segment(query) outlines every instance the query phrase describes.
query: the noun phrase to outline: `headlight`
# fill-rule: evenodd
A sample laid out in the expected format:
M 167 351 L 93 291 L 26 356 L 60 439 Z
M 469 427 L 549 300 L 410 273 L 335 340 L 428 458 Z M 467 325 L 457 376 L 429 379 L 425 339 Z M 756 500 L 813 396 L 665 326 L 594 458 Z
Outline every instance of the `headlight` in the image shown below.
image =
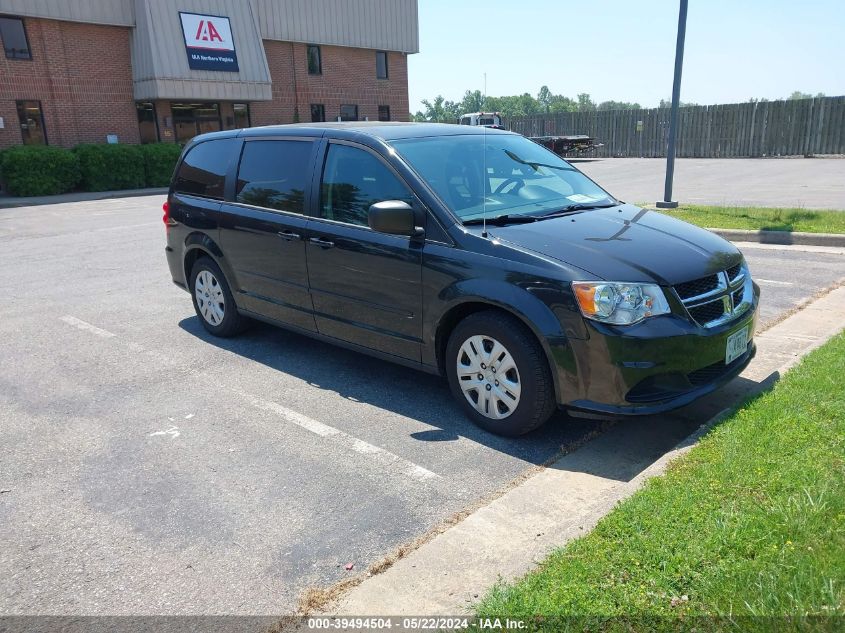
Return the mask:
M 600 322 L 619 325 L 634 324 L 648 317 L 669 313 L 670 311 L 665 295 L 659 286 L 652 284 L 613 282 L 572 282 L 572 287 L 580 309 L 584 317 Z

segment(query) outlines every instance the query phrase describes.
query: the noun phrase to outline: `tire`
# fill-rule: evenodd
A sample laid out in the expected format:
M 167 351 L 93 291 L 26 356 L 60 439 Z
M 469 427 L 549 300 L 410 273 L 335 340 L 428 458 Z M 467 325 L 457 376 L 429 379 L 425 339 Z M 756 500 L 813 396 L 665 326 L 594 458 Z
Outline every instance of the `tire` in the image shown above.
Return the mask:
M 230 337 L 242 332 L 246 325 L 246 319 L 238 313 L 236 305 L 228 283 L 220 267 L 211 259 L 207 257 L 200 257 L 193 265 L 190 276 L 190 288 L 193 304 L 199 320 L 207 331 L 216 337 Z
M 555 409 L 556 403 L 551 371 L 541 346 L 531 331 L 515 317 L 497 310 L 488 310 L 470 315 L 460 322 L 452 333 L 446 347 L 445 367 L 450 389 L 471 420 L 480 427 L 495 434 L 512 437 L 523 435 L 537 428 L 547 421 Z

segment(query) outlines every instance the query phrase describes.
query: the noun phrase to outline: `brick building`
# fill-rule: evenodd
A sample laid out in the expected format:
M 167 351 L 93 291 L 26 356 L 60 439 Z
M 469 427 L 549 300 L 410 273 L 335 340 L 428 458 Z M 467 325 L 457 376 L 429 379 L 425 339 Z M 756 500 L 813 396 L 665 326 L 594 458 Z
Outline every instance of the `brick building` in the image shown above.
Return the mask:
M 6 55 L 0 56 L 0 148 L 21 144 L 46 144 L 69 147 L 82 143 L 115 142 L 127 143 L 184 142 L 198 133 L 249 126 L 321 120 L 407 120 L 409 116 L 407 55 L 418 51 L 417 0 L 107 0 L 0 0 L 0 38 Z

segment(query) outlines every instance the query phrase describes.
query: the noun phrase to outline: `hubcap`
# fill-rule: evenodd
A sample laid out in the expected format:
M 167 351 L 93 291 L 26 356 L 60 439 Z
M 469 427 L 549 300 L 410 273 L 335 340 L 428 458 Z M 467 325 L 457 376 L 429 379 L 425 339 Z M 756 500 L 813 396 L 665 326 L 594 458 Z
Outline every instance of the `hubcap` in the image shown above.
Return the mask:
M 463 393 L 469 403 L 480 413 L 486 417 L 498 420 L 506 418 L 515 411 L 519 403 L 521 391 L 520 379 L 516 364 L 508 350 L 499 342 L 492 337 L 481 335 L 469 337 L 462 345 L 459 350 L 456 364 L 458 380 Z
M 210 324 L 214 326 L 219 325 L 222 321 L 224 317 L 225 305 L 225 298 L 221 287 L 214 274 L 207 270 L 203 270 L 197 276 L 195 283 L 195 295 L 200 314 Z

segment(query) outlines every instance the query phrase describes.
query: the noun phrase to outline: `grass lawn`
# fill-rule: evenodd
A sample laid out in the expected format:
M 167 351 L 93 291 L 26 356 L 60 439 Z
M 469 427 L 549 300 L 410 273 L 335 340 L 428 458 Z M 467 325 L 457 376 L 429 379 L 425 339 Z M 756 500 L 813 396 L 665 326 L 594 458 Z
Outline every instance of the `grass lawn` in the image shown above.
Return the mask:
M 682 205 L 675 209 L 659 209 L 660 212 L 706 228 L 713 228 L 786 231 L 820 233 L 845 233 L 845 211 L 795 209 L 726 207 L 695 205 Z
M 666 475 L 650 480 L 645 487 L 606 516 L 591 533 L 566 545 L 516 584 L 495 586 L 476 608 L 480 617 L 582 616 L 581 625 L 595 630 L 620 626 L 611 616 L 627 616 L 635 622 L 650 618 L 672 629 L 707 629 L 714 620 L 695 616 L 734 616 L 740 624 L 734 630 L 793 630 L 795 621 L 749 618 L 743 616 L 832 616 L 812 620 L 812 630 L 845 630 L 845 486 L 845 334 L 840 334 L 793 369 L 770 391 L 745 404 L 709 434 L 693 450 L 671 464 Z M 534 620 L 539 629 L 561 630 L 561 620 Z

